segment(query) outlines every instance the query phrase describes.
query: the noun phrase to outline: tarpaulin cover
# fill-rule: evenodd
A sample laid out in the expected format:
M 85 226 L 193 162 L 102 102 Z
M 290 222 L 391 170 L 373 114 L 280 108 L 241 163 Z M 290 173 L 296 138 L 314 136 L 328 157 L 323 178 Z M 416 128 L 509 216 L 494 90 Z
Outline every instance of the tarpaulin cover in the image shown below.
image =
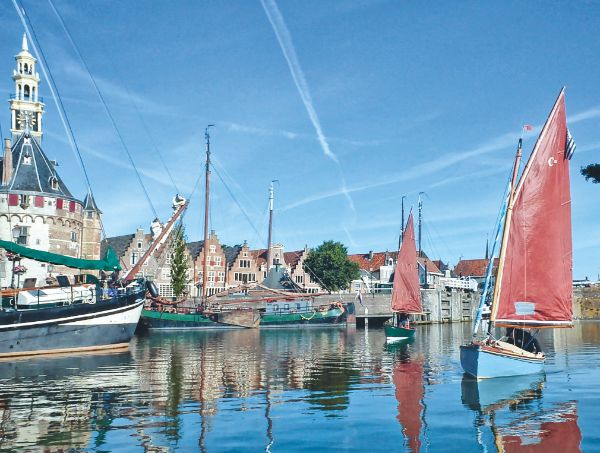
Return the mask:
M 4 249 L 19 255 L 22 257 L 58 265 L 63 265 L 71 268 L 91 270 L 101 270 L 110 271 L 116 269 L 121 270 L 118 258 L 112 249 L 108 246 L 104 259 L 100 260 L 95 260 L 81 259 L 44 251 L 33 249 L 8 241 L 0 240 L 0 248 Z

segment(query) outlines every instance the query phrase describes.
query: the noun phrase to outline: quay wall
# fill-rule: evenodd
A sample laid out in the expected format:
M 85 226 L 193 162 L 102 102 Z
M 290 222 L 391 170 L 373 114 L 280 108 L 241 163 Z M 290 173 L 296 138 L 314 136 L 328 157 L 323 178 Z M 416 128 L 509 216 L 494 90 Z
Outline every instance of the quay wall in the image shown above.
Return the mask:
M 580 287 L 574 288 L 574 315 L 575 319 L 600 319 L 600 285 L 594 285 L 589 287 Z
M 479 301 L 479 294 L 471 291 L 458 289 L 435 288 L 437 289 L 421 289 L 424 314 L 417 318 L 416 322 L 429 323 L 438 323 L 470 321 Z M 320 296 L 316 299 L 316 304 L 325 304 L 341 300 L 346 303 L 355 302 L 357 318 L 389 318 L 393 315 L 390 307 L 391 293 L 384 294 L 377 293 L 364 295 L 362 304 L 360 304 L 355 294 L 336 294 Z

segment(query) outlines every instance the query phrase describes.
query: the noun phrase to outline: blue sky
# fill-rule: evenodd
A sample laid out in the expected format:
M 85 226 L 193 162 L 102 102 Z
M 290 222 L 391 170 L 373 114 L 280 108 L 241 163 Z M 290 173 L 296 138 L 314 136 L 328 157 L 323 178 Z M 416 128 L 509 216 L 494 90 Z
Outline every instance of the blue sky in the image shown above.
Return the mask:
M 346 2 L 249 0 L 213 2 L 203 1 L 136 1 L 70 2 L 54 0 L 100 87 L 141 173 L 161 219 L 168 217 L 174 189 L 154 149 L 159 147 L 182 195 L 189 195 L 203 167 L 204 127 L 213 123 L 212 148 L 215 164 L 244 213 L 214 172 L 211 223 L 223 243 L 234 244 L 247 240 L 253 248 L 265 247 L 269 182 L 277 178 L 274 238 L 289 250 L 319 245 L 325 239 L 340 240 L 353 253 L 396 249 L 400 222 L 400 198 L 407 195 L 407 206 L 416 206 L 418 192 L 424 191 L 424 251 L 454 265 L 459 258 L 478 258 L 484 254 L 486 235 L 491 233 L 523 123 L 537 126 L 524 140 L 529 152 L 560 88 L 566 85 L 568 121 L 578 147 L 572 162 L 574 278 L 596 278 L 600 272 L 600 236 L 597 225 L 600 208 L 600 187 L 584 181 L 578 170 L 584 164 L 600 161 L 600 61 L 596 55 L 600 45 L 600 2 L 432 2 L 428 3 L 372 0 Z M 82 151 L 108 235 L 126 234 L 141 226 L 147 229 L 153 215 L 121 146 L 85 72 L 47 2 L 22 0 L 45 52 Z M 49 156 L 60 161 L 59 171 L 73 193 L 84 197 L 85 183 L 71 151 L 45 81 L 39 91 L 46 100 L 43 147 Z M 0 11 L 0 94 L 6 98 L 13 91 L 12 72 L 23 29 L 10 2 L 4 2 Z M 185 219 L 190 240 L 199 239 L 202 227 L 202 192 L 196 191 Z M 0 116 L 4 135 L 9 127 L 8 105 Z

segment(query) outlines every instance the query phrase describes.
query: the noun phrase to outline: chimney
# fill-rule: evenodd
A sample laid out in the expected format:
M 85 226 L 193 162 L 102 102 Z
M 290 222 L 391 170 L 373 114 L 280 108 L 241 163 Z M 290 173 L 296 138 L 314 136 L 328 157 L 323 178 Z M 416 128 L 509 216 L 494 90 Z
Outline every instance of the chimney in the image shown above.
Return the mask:
M 4 155 L 3 164 L 2 181 L 2 185 L 8 185 L 12 177 L 13 168 L 12 158 L 11 141 L 8 137 L 4 141 Z

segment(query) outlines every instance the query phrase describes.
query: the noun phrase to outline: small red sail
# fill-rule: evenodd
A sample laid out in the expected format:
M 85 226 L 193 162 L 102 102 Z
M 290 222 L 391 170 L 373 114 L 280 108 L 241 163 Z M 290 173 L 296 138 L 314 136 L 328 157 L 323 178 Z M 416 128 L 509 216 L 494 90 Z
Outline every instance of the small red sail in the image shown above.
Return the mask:
M 420 437 L 421 423 L 421 413 L 423 408 L 422 401 L 424 396 L 423 377 L 423 368 L 422 361 L 413 361 L 409 362 L 399 362 L 394 366 L 393 373 L 393 381 L 395 388 L 395 393 L 398 404 L 398 413 L 397 418 L 402 426 L 404 435 L 411 452 L 419 452 L 421 444 Z
M 403 313 L 421 313 L 422 311 L 419 278 L 417 264 L 417 255 L 415 241 L 415 236 L 412 213 L 408 217 L 406 229 L 403 235 L 403 241 L 400 248 L 394 275 L 393 290 L 392 294 L 391 307 L 393 311 Z
M 548 118 L 515 190 L 512 206 L 512 217 L 508 226 L 508 235 L 498 297 L 494 304 L 493 320 L 499 324 L 518 325 L 534 327 L 552 326 L 557 327 L 569 327 L 572 323 L 572 261 L 571 204 L 569 174 L 569 161 L 565 155 L 567 132 L 564 90 L 560 94 Z

